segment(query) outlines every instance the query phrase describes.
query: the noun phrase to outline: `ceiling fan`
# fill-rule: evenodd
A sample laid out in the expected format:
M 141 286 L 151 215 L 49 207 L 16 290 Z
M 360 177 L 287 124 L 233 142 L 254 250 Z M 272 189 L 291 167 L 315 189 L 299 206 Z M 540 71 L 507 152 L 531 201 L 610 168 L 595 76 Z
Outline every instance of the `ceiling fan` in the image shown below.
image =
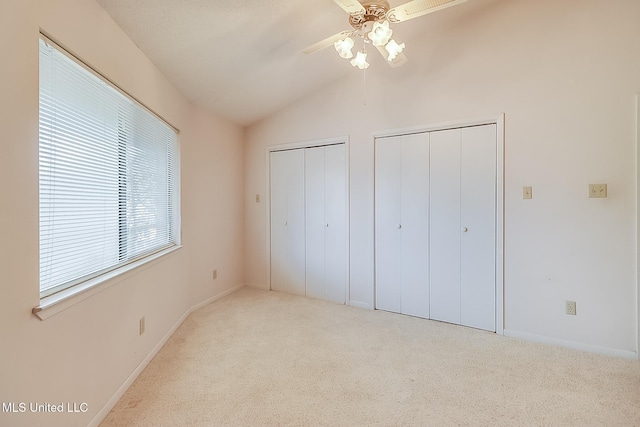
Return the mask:
M 366 69 L 370 65 L 367 61 L 366 44 L 372 43 L 392 67 L 396 67 L 405 63 L 407 59 L 403 52 L 405 45 L 404 43 L 399 44 L 391 38 L 393 31 L 390 27 L 390 23 L 399 23 L 466 2 L 468 0 L 413 0 L 391 9 L 388 0 L 334 0 L 339 6 L 349 14 L 349 23 L 353 29 L 344 31 L 327 38 L 306 48 L 302 53 L 309 54 L 333 45 L 338 53 L 342 58 L 349 59 L 352 65 L 360 69 Z M 354 59 L 352 49 L 357 38 L 363 39 L 363 48 L 357 52 Z

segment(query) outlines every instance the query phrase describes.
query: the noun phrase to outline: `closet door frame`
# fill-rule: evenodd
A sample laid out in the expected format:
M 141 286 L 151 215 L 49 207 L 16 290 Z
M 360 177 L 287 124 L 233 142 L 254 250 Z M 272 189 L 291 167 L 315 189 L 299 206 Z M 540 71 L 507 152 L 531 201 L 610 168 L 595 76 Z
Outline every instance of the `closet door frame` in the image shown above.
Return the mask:
M 349 165 L 350 141 L 347 135 L 338 137 L 280 144 L 267 146 L 265 150 L 265 156 L 266 186 L 263 200 L 265 204 L 265 228 L 266 232 L 265 240 L 266 244 L 265 248 L 266 260 L 266 278 L 268 282 L 270 291 L 272 290 L 271 279 L 271 178 L 270 162 L 271 152 L 310 148 L 344 144 L 345 152 L 345 182 L 346 186 L 345 197 L 345 252 L 346 256 L 345 263 L 345 301 L 346 305 L 350 305 L 350 249 L 349 245 L 350 231 L 350 178 Z
M 444 130 L 494 124 L 496 127 L 496 229 L 495 277 L 496 281 L 495 304 L 496 311 L 495 316 L 496 334 L 504 335 L 504 319 L 504 114 L 497 115 L 486 116 L 465 120 L 457 120 L 397 129 L 386 130 L 373 133 L 373 141 L 377 138 L 400 136 Z M 375 287 L 373 293 L 375 308 Z M 374 265 L 373 277 L 375 277 L 375 263 Z

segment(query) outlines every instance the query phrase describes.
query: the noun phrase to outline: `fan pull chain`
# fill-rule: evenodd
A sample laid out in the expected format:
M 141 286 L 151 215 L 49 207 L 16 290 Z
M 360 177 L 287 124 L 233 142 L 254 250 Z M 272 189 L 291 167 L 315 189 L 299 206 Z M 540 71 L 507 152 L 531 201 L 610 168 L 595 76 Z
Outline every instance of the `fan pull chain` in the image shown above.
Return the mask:
M 366 89 L 366 69 L 364 69 L 363 72 L 363 106 L 366 106 L 367 104 L 367 99 L 366 94 L 367 96 Z

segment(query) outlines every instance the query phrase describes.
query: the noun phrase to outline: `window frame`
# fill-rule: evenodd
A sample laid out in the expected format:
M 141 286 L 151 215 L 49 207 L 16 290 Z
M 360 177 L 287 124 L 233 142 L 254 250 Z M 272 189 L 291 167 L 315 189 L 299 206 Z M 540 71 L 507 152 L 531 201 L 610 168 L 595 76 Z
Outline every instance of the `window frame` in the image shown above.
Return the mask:
M 127 278 L 132 270 L 157 263 L 159 259 L 181 248 L 181 187 L 180 180 L 181 176 L 180 153 L 180 131 L 163 118 L 134 97 L 122 89 L 111 80 L 45 34 L 41 32 L 39 37 L 45 44 L 50 45 L 71 60 L 77 65 L 97 78 L 114 90 L 120 95 L 126 98 L 136 107 L 140 108 L 167 126 L 175 135 L 175 146 L 168 149 L 167 155 L 175 156 L 173 169 L 176 174 L 167 177 L 167 193 L 171 214 L 166 223 L 170 228 L 168 233 L 169 245 L 156 248 L 115 265 L 75 279 L 49 289 L 41 290 L 41 279 L 37 280 L 41 303 L 32 309 L 33 314 L 43 320 Z M 126 243 L 126 239 L 122 235 L 123 228 L 122 219 L 119 214 L 118 223 L 118 259 L 122 262 L 122 250 Z M 39 188 L 39 204 L 42 204 L 42 196 Z M 41 233 L 40 224 L 41 220 L 39 215 L 39 236 Z M 118 171 L 119 180 L 124 176 Z M 39 267 L 41 264 L 41 258 L 39 249 Z M 120 197 L 122 189 L 118 188 L 118 193 Z M 39 65 L 42 60 L 39 53 Z M 41 144 L 39 136 L 38 141 L 39 148 Z M 40 163 L 40 154 L 37 155 Z M 176 195 L 172 196 L 173 191 Z

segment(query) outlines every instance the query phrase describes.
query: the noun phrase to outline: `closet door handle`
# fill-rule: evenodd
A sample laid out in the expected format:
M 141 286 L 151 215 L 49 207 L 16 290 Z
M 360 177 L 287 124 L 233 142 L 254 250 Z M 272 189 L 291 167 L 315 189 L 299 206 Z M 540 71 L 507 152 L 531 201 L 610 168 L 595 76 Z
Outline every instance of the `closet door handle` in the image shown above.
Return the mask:
M 325 227 L 329 227 L 329 223 L 327 223 L 326 222 Z
M 467 227 L 463 227 L 461 230 L 461 231 L 466 233 L 467 231 L 468 233 L 468 229 Z
M 399 223 L 397 226 L 397 229 L 401 229 L 402 227 L 401 223 L 400 225 Z

